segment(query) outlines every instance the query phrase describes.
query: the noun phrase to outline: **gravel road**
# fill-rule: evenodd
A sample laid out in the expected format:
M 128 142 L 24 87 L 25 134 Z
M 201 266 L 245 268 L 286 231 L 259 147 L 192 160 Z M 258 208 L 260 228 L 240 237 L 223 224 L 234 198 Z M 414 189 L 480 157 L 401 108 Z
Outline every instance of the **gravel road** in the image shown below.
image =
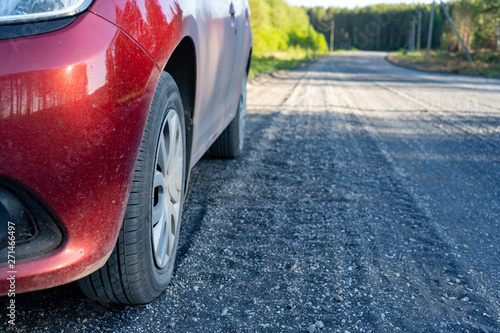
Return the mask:
M 244 155 L 235 160 L 223 161 L 206 156 L 193 170 L 175 275 L 166 292 L 150 305 L 133 307 L 102 304 L 85 299 L 74 284 L 39 292 L 17 296 L 17 330 L 43 332 L 436 332 L 500 332 L 500 81 L 481 78 L 423 73 L 396 67 L 385 61 L 386 54 L 360 52 L 324 57 L 293 70 L 254 80 L 248 90 L 247 146 Z M 5 310 L 0 313 L 3 326 L 7 323 Z

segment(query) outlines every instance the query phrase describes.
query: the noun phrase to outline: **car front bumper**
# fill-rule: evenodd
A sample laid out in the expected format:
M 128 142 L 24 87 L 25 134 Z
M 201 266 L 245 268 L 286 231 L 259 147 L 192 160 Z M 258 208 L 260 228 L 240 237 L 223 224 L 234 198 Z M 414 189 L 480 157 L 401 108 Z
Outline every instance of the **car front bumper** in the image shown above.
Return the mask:
M 32 253 L 8 266 L 7 258 L 0 258 L 0 294 L 5 296 L 12 287 L 8 277 L 15 276 L 15 292 L 19 293 L 48 288 L 73 281 L 91 273 L 103 265 L 113 250 L 126 206 L 139 146 L 159 73 L 156 63 L 137 43 L 113 24 L 88 11 L 63 29 L 37 36 L 0 40 L 0 182 L 25 193 L 41 207 L 59 228 L 62 236 L 60 244 L 48 253 Z M 24 244 L 16 244 L 17 249 Z

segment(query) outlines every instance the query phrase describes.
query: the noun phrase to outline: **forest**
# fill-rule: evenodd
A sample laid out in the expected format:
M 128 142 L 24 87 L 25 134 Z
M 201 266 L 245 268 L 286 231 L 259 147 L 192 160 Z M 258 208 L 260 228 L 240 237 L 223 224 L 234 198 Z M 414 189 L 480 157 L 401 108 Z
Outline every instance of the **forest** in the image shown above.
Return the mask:
M 327 9 L 320 7 L 315 7 L 308 10 L 313 26 L 316 30 L 325 34 L 327 41 L 331 41 L 331 33 L 332 21 L 334 25 L 333 49 L 347 49 L 354 48 L 366 50 L 394 51 L 404 48 L 408 50 L 413 19 L 416 23 L 414 42 L 416 47 L 425 48 L 427 44 L 431 9 L 431 4 L 397 4 L 391 5 L 381 4 L 362 8 L 348 9 L 331 7 Z M 454 23 L 466 46 L 470 50 L 482 50 L 497 51 L 497 26 L 500 15 L 500 0 L 450 0 L 445 5 Z M 436 2 L 432 38 L 432 48 L 454 52 L 462 50 L 457 38 L 451 27 L 439 2 Z

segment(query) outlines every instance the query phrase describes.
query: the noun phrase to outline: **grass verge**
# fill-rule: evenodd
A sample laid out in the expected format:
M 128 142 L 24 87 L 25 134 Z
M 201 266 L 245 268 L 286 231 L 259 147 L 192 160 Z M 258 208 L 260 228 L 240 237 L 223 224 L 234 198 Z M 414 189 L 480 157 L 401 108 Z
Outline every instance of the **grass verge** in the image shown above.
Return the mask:
M 343 52 L 346 52 L 341 50 L 330 53 L 326 52 L 316 53 L 308 57 L 305 50 L 293 48 L 287 51 L 280 52 L 258 56 L 254 55 L 252 57 L 252 63 L 249 75 L 250 78 L 260 74 L 270 73 L 279 70 L 287 69 L 295 67 L 306 61 L 318 56 Z
M 388 58 L 393 63 L 418 70 L 440 72 L 455 73 L 471 75 L 479 75 L 500 78 L 500 52 L 476 52 L 472 54 L 473 62 L 473 66 L 471 66 L 465 54 L 461 53 L 451 53 L 443 51 L 432 51 L 429 64 L 425 63 L 425 51 L 415 52 L 403 52 L 392 52 Z
M 308 57 L 287 59 L 281 59 L 277 57 L 273 56 L 262 56 L 260 57 L 256 56 L 252 56 L 252 65 L 250 69 L 249 77 L 253 77 L 260 74 L 268 73 L 284 69 L 295 67 L 301 63 L 309 59 Z

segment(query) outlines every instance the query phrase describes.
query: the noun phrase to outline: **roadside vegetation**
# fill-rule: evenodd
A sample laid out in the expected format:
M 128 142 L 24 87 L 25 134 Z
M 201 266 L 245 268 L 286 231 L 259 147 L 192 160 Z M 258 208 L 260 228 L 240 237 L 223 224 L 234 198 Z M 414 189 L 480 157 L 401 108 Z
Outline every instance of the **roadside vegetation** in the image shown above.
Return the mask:
M 500 52 L 477 51 L 472 54 L 473 62 L 472 68 L 464 53 L 443 51 L 431 51 L 431 60 L 429 64 L 426 63 L 426 56 L 424 51 L 414 52 L 398 51 L 400 52 L 391 53 L 388 58 L 392 62 L 399 65 L 425 71 L 429 71 L 455 73 L 471 75 L 476 75 L 478 74 L 489 77 L 500 77 Z
M 279 70 L 295 67 L 302 63 L 303 61 L 308 60 L 305 50 L 296 50 L 292 49 L 285 51 L 281 52 L 277 52 L 271 55 L 267 55 L 259 56 L 253 55 L 252 60 L 252 65 L 250 69 L 250 77 L 260 74 L 273 72 Z
M 296 66 L 302 62 L 315 56 L 323 54 L 327 52 L 328 48 L 324 35 L 316 31 L 314 27 L 310 27 L 310 20 L 306 8 L 289 6 L 284 0 L 250 0 L 251 15 L 251 21 L 254 41 L 252 61 L 252 66 L 250 72 L 250 77 L 263 73 L 273 72 L 277 70 Z M 307 51 L 308 45 L 309 38 L 309 55 Z

